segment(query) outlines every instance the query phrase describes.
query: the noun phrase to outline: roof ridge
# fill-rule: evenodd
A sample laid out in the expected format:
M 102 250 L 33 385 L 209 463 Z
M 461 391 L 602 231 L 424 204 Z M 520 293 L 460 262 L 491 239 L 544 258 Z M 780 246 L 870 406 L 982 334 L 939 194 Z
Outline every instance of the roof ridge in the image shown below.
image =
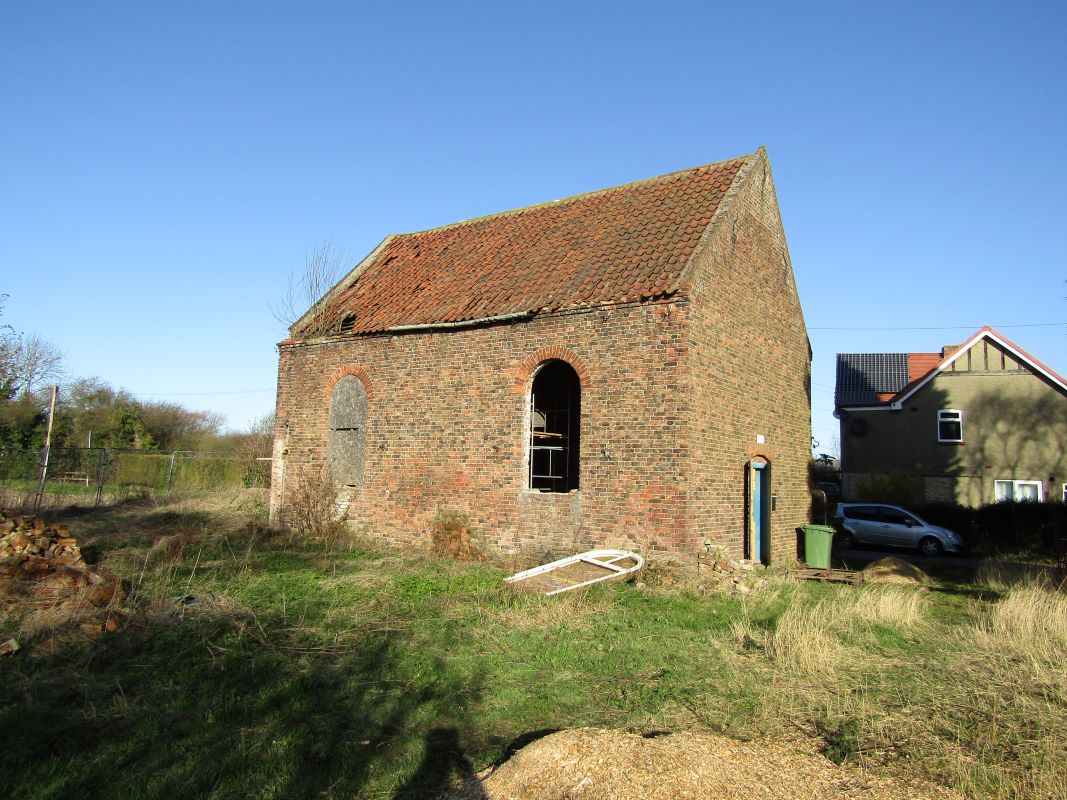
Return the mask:
M 705 164 L 697 165 L 646 178 L 565 197 L 479 216 L 441 225 L 413 231 L 394 233 L 394 237 L 410 237 L 430 232 L 447 230 L 480 223 L 490 220 L 511 215 L 516 215 L 542 208 L 554 206 L 643 185 L 652 184 L 670 178 L 675 178 L 684 174 L 721 167 L 730 163 L 746 161 L 761 152 L 758 150 L 751 153 Z
M 909 353 L 905 351 L 878 351 L 876 352 L 868 351 L 862 352 L 840 352 L 835 355 L 840 356 L 872 356 L 895 355 L 909 355 Z

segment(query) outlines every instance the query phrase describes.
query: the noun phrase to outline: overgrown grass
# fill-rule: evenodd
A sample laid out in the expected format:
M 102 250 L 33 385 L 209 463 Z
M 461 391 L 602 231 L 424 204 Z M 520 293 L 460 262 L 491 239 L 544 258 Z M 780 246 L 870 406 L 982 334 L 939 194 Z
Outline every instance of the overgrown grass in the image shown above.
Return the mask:
M 146 500 L 70 520 L 98 551 L 105 566 L 126 576 L 137 611 L 120 630 L 86 644 L 60 620 L 37 619 L 23 629 L 24 650 L 0 662 L 0 795 L 23 797 L 432 797 L 456 774 L 493 763 L 539 732 L 585 725 L 652 731 L 704 728 L 740 737 L 819 735 L 830 758 L 888 772 L 919 773 L 982 799 L 1067 797 L 1067 600 L 1055 587 L 1031 582 L 984 587 L 945 583 L 930 591 L 898 586 L 828 586 L 775 579 L 746 597 L 623 584 L 559 598 L 527 597 L 501 588 L 502 571 L 359 542 L 325 548 L 272 534 L 261 526 L 262 499 L 250 492 L 226 498 L 156 505 Z M 4 632 L 16 634 L 26 618 L 9 617 Z

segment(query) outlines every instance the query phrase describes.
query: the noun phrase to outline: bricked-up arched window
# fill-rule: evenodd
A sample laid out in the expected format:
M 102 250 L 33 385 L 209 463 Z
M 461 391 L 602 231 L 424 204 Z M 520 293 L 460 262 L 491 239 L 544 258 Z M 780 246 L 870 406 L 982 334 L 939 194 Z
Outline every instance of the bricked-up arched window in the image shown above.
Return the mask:
M 331 476 L 336 483 L 353 486 L 361 485 L 363 478 L 366 439 L 367 393 L 363 382 L 355 376 L 346 376 L 339 379 L 332 390 L 328 426 L 327 459 Z
M 534 377 L 530 401 L 529 462 L 529 488 L 547 492 L 566 492 L 577 489 L 579 485 L 580 413 L 581 387 L 578 375 L 570 365 L 561 360 L 550 360 L 541 367 Z

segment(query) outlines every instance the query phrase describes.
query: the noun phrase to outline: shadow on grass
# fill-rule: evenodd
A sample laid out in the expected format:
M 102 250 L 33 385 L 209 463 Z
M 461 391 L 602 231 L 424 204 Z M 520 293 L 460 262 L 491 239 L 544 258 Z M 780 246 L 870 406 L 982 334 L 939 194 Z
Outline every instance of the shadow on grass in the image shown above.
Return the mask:
M 437 798 L 457 781 L 462 781 L 466 790 L 465 797 L 475 800 L 488 797 L 475 779 L 473 766 L 461 747 L 459 733 L 454 727 L 441 728 L 435 727 L 426 734 L 422 761 L 418 768 L 393 796 L 393 800 L 402 800 L 406 798 Z
M 263 637 L 256 621 L 218 617 L 151 625 L 140 630 L 103 636 L 87 648 L 74 646 L 48 654 L 32 654 L 0 664 L 0 771 L 9 796 L 28 798 L 89 797 L 110 798 L 258 797 L 262 798 L 351 797 L 371 787 L 376 794 L 391 792 L 410 773 L 396 797 L 429 797 L 445 788 L 453 776 L 469 776 L 472 769 L 459 744 L 459 730 L 467 727 L 467 708 L 481 697 L 479 676 L 454 674 L 445 664 L 425 656 L 395 631 L 370 632 L 348 646 L 314 640 L 296 630 Z

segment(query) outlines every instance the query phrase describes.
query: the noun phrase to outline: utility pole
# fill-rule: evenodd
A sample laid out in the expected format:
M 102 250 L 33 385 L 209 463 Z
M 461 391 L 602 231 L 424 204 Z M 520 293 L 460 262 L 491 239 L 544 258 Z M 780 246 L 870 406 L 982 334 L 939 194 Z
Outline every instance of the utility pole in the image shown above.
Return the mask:
M 34 509 L 35 514 L 39 509 L 42 501 L 48 468 L 50 452 L 50 443 L 54 419 L 54 415 L 58 392 L 58 386 L 53 384 L 52 392 L 45 443 L 43 452 L 39 486 L 35 502 Z

